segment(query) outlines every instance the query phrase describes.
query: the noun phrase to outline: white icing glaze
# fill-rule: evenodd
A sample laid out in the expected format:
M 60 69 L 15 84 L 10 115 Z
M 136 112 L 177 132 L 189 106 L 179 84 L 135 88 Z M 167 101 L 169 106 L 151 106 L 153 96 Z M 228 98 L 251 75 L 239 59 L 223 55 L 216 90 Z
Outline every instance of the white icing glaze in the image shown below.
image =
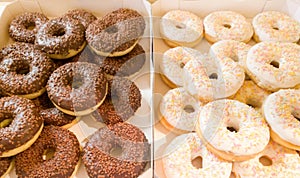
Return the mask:
M 203 22 L 205 30 L 205 34 L 213 38 L 213 42 L 219 41 L 222 40 L 233 40 L 247 42 L 250 40 L 253 34 L 253 29 L 251 23 L 247 22 L 246 18 L 242 15 L 236 12 L 230 11 L 218 11 L 211 13 L 205 17 Z
M 178 86 L 183 86 L 183 68 L 186 63 L 190 60 L 193 59 L 198 58 L 203 55 L 198 51 L 191 48 L 185 47 L 176 47 L 166 51 L 163 56 L 161 63 L 160 62 L 160 67 L 164 75 L 171 81 Z
M 296 178 L 300 177 L 300 158 L 296 152 L 294 151 L 279 145 L 272 141 L 270 141 L 266 148 L 254 158 L 246 161 L 233 163 L 233 171 L 237 174 L 242 178 L 276 178 L 274 177 L 283 178 Z M 272 160 L 272 164 L 269 166 L 265 166 L 261 163 L 259 159 L 264 156 L 265 156 Z
M 164 96 L 160 105 L 160 111 L 161 113 L 168 123 L 174 127 L 184 131 L 195 131 L 195 126 L 201 110 L 203 103 L 197 100 L 187 93 L 184 89 L 185 88 L 177 88 L 175 89 L 169 90 Z M 184 108 L 188 106 L 190 106 L 193 108 L 194 112 L 189 113 L 184 110 Z
M 296 21 L 296 20 L 285 14 L 281 12 L 273 11 L 267 11 L 258 14 L 254 17 L 252 23 L 254 28 L 255 34 L 255 35 L 258 39 L 258 41 L 270 41 L 289 42 L 297 42 L 300 38 L 300 23 Z
M 196 133 L 189 133 L 191 134 L 186 134 L 176 137 L 168 146 L 165 151 L 165 154 L 169 154 L 163 158 L 163 165 L 166 177 L 171 178 L 187 178 L 210 177 L 229 177 L 232 169 L 232 163 L 222 160 L 215 156 L 214 154 L 207 150 L 205 146 L 198 137 Z M 202 156 L 202 168 L 198 169 L 192 165 L 192 160 L 198 156 Z
M 209 103 L 203 107 L 198 121 L 199 123 L 199 130 L 204 139 L 209 142 L 211 146 L 220 151 L 228 152 L 237 156 L 249 156 L 261 152 L 269 142 L 270 136 L 269 129 L 267 124 L 261 114 L 252 108 L 241 102 L 233 100 L 224 99 L 215 101 Z M 235 128 L 238 132 L 232 132 L 227 129 L 227 127 L 231 127 Z
M 242 85 L 245 78 L 245 74 L 243 69 L 235 62 L 229 58 L 212 58 L 208 56 L 204 58 L 191 60 L 185 65 L 184 70 L 184 86 L 189 93 L 194 96 L 205 102 L 212 101 L 216 99 L 225 98 L 234 94 L 235 94 Z M 217 79 L 212 79 L 209 77 L 213 74 L 217 74 Z
M 172 41 L 190 43 L 194 42 L 203 36 L 203 24 L 202 19 L 195 14 L 187 11 L 179 10 L 173 10 L 168 12 L 162 17 L 160 25 L 160 30 L 163 36 L 168 39 Z
M 259 86 L 268 90 L 275 91 L 282 88 L 291 88 L 295 86 L 300 83 L 300 46 L 296 44 L 292 43 L 268 42 L 262 42 L 255 45 L 249 50 L 246 63 L 248 70 L 251 74 L 250 76 Z M 276 61 L 279 65 L 279 69 L 271 65 L 272 61 Z
M 296 145 L 300 146 L 300 123 L 293 115 L 293 114 L 299 118 L 300 118 L 300 90 L 288 89 L 284 89 L 286 90 L 281 90 L 272 94 L 268 96 L 263 106 L 263 110 L 265 117 L 271 128 L 276 134 L 280 136 L 280 138 L 286 141 Z

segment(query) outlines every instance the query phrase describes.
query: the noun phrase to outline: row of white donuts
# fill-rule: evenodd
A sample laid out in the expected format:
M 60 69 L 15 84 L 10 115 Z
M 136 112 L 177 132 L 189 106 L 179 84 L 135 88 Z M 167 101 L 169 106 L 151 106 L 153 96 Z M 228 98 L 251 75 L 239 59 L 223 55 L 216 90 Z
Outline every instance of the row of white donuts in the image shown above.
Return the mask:
M 272 42 L 261 42 L 251 47 L 251 46 L 241 42 L 230 40 L 222 40 L 212 45 L 210 49 L 210 54 L 203 54 L 196 50 L 186 47 L 177 47 L 170 49 L 164 53 L 160 66 L 162 72 L 162 76 L 164 80 L 170 87 L 174 88 L 178 86 L 184 86 L 189 93 L 202 101 L 207 102 L 231 96 L 235 94 L 243 84 L 245 78 L 250 78 L 260 87 L 269 91 L 276 91 L 280 89 L 293 88 L 300 84 L 300 46 L 294 43 Z
M 182 10 L 173 10 L 168 12 L 162 17 L 160 25 L 160 31 L 163 38 L 169 46 L 173 47 L 178 46 L 183 46 L 192 47 L 198 44 L 204 36 L 209 42 L 214 43 L 221 40 L 234 40 L 247 43 L 253 37 L 257 42 L 264 41 L 293 42 L 298 42 L 300 38 L 300 23 L 291 17 L 281 12 L 273 11 L 267 11 L 257 14 L 253 19 L 251 24 L 242 14 L 231 11 L 219 11 L 213 12 L 206 16 L 203 21 L 199 16 L 191 12 Z

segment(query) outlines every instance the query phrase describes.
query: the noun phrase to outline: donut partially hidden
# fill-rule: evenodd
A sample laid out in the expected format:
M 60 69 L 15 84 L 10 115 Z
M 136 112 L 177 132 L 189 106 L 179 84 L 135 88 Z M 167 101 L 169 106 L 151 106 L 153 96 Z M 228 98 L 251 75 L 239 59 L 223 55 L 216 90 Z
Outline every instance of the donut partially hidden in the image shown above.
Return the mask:
M 94 111 L 102 104 L 105 99 L 107 92 L 107 80 L 105 75 L 97 65 L 85 62 L 73 62 L 64 65 L 55 70 L 50 77 L 48 81 L 47 88 L 48 95 L 54 105 L 60 110 L 65 113 L 69 115 L 78 116 L 86 115 Z
M 108 56 L 112 57 L 121 56 L 126 54 L 130 52 L 135 46 L 138 42 L 139 38 L 143 35 L 146 25 L 143 16 L 136 11 L 131 9 L 123 8 L 119 9 L 111 12 L 106 15 L 100 19 L 97 20 L 90 24 L 86 31 L 86 39 L 89 45 L 89 47 L 99 55 L 104 56 Z
M 86 43 L 85 40 L 85 29 L 83 25 L 77 20 L 70 18 L 65 17 L 61 18 L 56 18 L 50 20 L 40 28 L 36 36 L 36 40 L 35 41 L 36 47 L 47 53 L 51 58 L 58 59 L 65 59 L 74 56 L 84 49 Z
M 11 97 L 4 97 L 0 99 L 0 119 L 1 123 L 0 134 L 0 157 L 8 157 L 13 156 L 25 150 L 31 146 L 36 140 L 39 136 L 42 130 L 43 126 L 43 119 L 39 116 L 35 105 L 31 100 L 15 96 Z
M 36 142 L 27 150 L 16 156 L 15 165 L 16 169 L 16 173 L 19 178 L 38 177 L 51 177 L 68 178 L 74 176 L 78 168 L 80 156 L 80 147 L 79 142 L 76 137 L 72 132 L 56 126 L 45 126 L 40 136 Z
M 150 159 L 150 146 L 147 139 L 142 131 L 138 128 L 134 126 L 127 123 L 116 123 L 118 124 L 108 126 L 100 129 L 94 133 L 86 144 L 83 150 L 84 151 L 82 159 L 87 171 L 89 177 L 94 178 L 104 177 L 117 178 L 124 177 L 137 178 L 144 170 L 148 160 Z
M 1 178 L 5 178 L 8 173 L 9 175 L 9 172 L 13 169 L 14 165 L 14 161 L 12 157 L 7 157 L 9 158 L 0 158 L 0 176 Z
M 103 122 L 106 124 L 114 124 L 118 122 L 123 122 L 127 120 L 134 115 L 137 110 L 141 105 L 141 94 L 139 88 L 135 84 L 135 83 L 125 78 L 115 77 L 109 80 L 108 94 L 106 98 L 102 105 L 91 115 L 98 121 Z
M 80 118 L 81 117 L 77 117 L 66 114 L 62 112 L 54 106 L 50 99 L 49 100 L 48 95 L 46 91 L 45 93 L 36 99 L 34 101 L 37 106 L 38 108 L 39 106 L 39 112 L 40 116 L 44 119 L 44 124 L 46 125 L 50 125 L 59 126 L 63 128 L 67 129 L 71 127 L 75 124 L 77 123 Z

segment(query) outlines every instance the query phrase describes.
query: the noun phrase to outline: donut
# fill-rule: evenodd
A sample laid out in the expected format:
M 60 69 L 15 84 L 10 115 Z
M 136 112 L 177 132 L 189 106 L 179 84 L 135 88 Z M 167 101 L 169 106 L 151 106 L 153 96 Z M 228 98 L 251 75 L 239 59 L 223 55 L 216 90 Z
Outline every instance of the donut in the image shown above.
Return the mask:
M 37 97 L 41 95 L 45 90 L 45 86 L 49 77 L 53 70 L 54 65 L 50 58 L 48 58 L 46 54 L 39 50 L 34 48 L 34 45 L 27 43 L 16 42 L 5 47 L 1 49 L 0 54 L 0 90 L 6 95 L 18 95 L 25 98 L 32 99 Z
M 203 37 L 203 23 L 201 18 L 195 14 L 191 12 L 182 10 L 172 10 L 168 12 L 161 18 L 160 25 L 160 32 L 165 42 L 171 47 L 181 46 L 192 47 L 196 46 L 202 39 Z
M 229 177 L 231 173 L 232 167 L 232 163 L 225 161 L 221 159 L 216 156 L 206 148 L 204 143 L 199 139 L 196 133 L 188 133 L 190 134 L 185 134 L 175 137 L 167 147 L 164 152 L 166 156 L 163 159 L 163 166 L 164 172 L 167 178 L 192 177 Z M 196 164 L 197 158 L 203 162 Z
M 1 123 L 0 134 L 0 157 L 8 157 L 13 156 L 25 150 L 31 146 L 36 140 L 39 136 L 42 130 L 43 126 L 43 120 L 38 114 L 37 109 L 32 101 L 28 99 L 23 98 L 16 96 L 10 97 L 4 97 L 0 99 L 0 119 Z M 4 121 L 6 123 L 3 125 Z
M 114 124 L 118 122 L 123 122 L 131 118 L 135 113 L 141 106 L 141 101 L 142 97 L 139 88 L 135 84 L 135 83 L 125 78 L 117 77 L 108 80 L 108 93 L 103 103 L 96 111 L 92 113 L 92 117 L 93 117 L 98 121 L 103 122 L 106 124 Z
M 288 89 L 280 90 L 268 96 L 263 106 L 263 112 L 266 119 L 271 128 L 271 138 L 276 142 L 286 147 L 291 149 L 300 150 L 300 109 L 299 105 L 300 101 L 300 90 Z
M 11 38 L 18 42 L 34 43 L 35 39 L 35 36 L 40 27 L 48 21 L 48 19 L 44 14 L 36 12 L 25 12 L 15 17 L 11 22 L 9 26 L 9 34 Z
M 254 108 L 259 111 L 261 111 L 261 109 L 265 100 L 271 93 L 268 91 L 261 88 L 256 85 L 253 81 L 249 80 L 250 81 L 245 81 L 243 85 L 234 96 L 233 99 L 236 100 L 237 100 L 250 106 Z
M 253 30 L 252 26 L 243 15 L 236 12 L 230 11 L 217 11 L 211 13 L 205 17 L 203 22 L 205 31 L 205 39 L 211 43 L 214 43 L 221 40 L 234 40 L 244 42 L 246 43 L 251 40 L 251 39 L 253 35 Z
M 123 56 L 117 57 L 103 57 L 105 56 L 94 55 L 94 62 L 111 78 L 112 76 L 116 76 L 127 77 L 131 78 L 137 74 L 141 69 L 144 65 L 146 60 L 146 55 L 144 50 L 142 46 L 138 44 L 133 48 L 133 50 L 132 51 Z
M 97 16 L 96 18 L 93 14 L 82 9 L 74 9 L 70 10 L 62 16 L 64 17 L 71 18 L 75 20 L 77 20 L 81 22 L 85 29 L 87 29 L 87 28 L 93 21 L 97 20 Z
M 254 40 L 258 42 L 263 41 L 267 41 L 288 42 L 297 42 L 300 38 L 300 23 L 296 21 L 296 20 L 284 13 L 276 11 L 267 11 L 260 13 L 255 16 L 252 21 L 252 24 L 254 28 Z
M 206 145 L 209 150 L 225 160 L 234 161 L 244 161 L 252 158 L 265 149 L 268 143 L 270 138 L 269 128 L 261 114 L 251 107 L 239 101 L 224 99 L 211 102 L 203 107 L 198 120 L 196 130 L 199 136 Z
M 229 96 L 233 95 L 237 92 L 244 82 L 245 76 L 243 68 L 230 58 L 214 58 L 207 56 L 200 59 L 193 59 L 186 63 L 184 67 L 184 88 L 193 96 L 204 102 L 208 102 L 217 99 L 225 98 Z
M 283 88 L 292 88 L 299 84 L 300 84 L 300 72 L 299 68 L 300 64 L 300 46 L 293 43 L 267 42 L 262 42 L 253 46 L 248 52 L 246 64 L 252 80 L 260 87 L 270 91 L 276 91 Z
M 143 16 L 136 11 L 131 9 L 125 8 L 121 8 L 107 14 L 103 17 L 95 21 L 89 25 L 86 31 L 86 39 L 90 48 L 99 55 L 104 56 L 114 57 L 118 56 L 122 56 L 130 52 L 135 46 L 138 42 L 139 38 L 143 35 L 146 25 Z
M 74 116 L 80 116 L 89 114 L 96 110 L 103 102 L 107 93 L 107 80 L 105 75 L 97 65 L 85 62 L 72 62 L 64 65 L 55 70 L 51 75 L 49 79 L 46 87 L 48 95 L 54 106 L 66 114 Z
M 210 47 L 210 52 L 209 50 L 210 55 L 217 58 L 221 58 L 228 57 L 232 59 L 240 65 L 245 71 L 246 79 L 249 79 L 249 76 L 246 74 L 250 72 L 247 71 L 246 63 L 248 51 L 250 50 L 251 46 L 245 43 L 233 40 L 222 40 L 215 43 Z
M 0 176 L 1 178 L 5 178 L 13 168 L 14 167 L 14 163 L 13 158 L 7 157 L 9 158 L 0 158 Z
M 51 58 L 58 59 L 66 59 L 74 56 L 84 49 L 86 44 L 85 39 L 85 30 L 83 25 L 77 20 L 70 18 L 64 17 L 59 18 L 55 18 L 50 20 L 42 26 L 39 30 L 36 35 L 35 44 L 37 48 L 47 53 Z
M 177 133 L 179 133 L 190 132 L 195 131 L 195 127 L 196 123 L 201 111 L 201 107 L 205 104 L 200 101 L 197 100 L 190 95 L 189 94 L 185 89 L 181 87 L 182 88 L 177 88 L 170 90 L 164 95 L 160 104 L 160 112 L 162 116 L 161 121 L 162 124 L 168 129 Z
M 142 131 L 138 128 L 132 125 L 125 123 L 120 122 L 116 124 L 101 128 L 92 135 L 89 140 L 86 144 L 83 150 L 83 155 L 82 159 L 88 174 L 90 178 L 106 177 L 115 178 L 120 177 L 124 177 L 137 178 L 144 170 L 147 162 L 150 158 L 150 146 L 147 139 Z
M 169 87 L 173 88 L 177 88 L 177 86 L 183 86 L 183 68 L 188 61 L 192 59 L 203 57 L 203 54 L 202 54 L 198 51 L 191 48 L 178 46 L 180 47 L 171 48 L 165 52 L 164 53 L 160 64 L 160 68 L 162 72 L 161 76 L 163 80 Z
M 268 178 L 275 177 L 294 177 L 292 178 L 300 177 L 300 158 L 296 152 L 296 151 L 289 149 L 279 145 L 272 141 L 270 141 L 266 148 L 262 152 L 252 159 L 246 161 L 240 162 L 233 162 L 233 172 L 239 177 L 247 178 L 258 177 L 264 177 Z
M 45 93 L 36 99 L 35 98 L 34 102 L 38 108 L 39 106 L 39 112 L 40 116 L 44 119 L 44 124 L 46 125 L 50 125 L 59 126 L 63 128 L 67 129 L 71 127 L 75 124 L 77 123 L 80 118 L 81 117 L 77 117 L 65 114 L 55 107 L 49 98 L 47 92 L 45 92 Z
M 15 161 L 16 173 L 19 178 L 36 177 L 51 177 L 68 178 L 74 176 L 79 166 L 80 152 L 80 147 L 79 142 L 76 137 L 72 132 L 56 126 L 45 126 L 40 136 L 34 144 L 28 149 L 21 153 L 16 156 Z

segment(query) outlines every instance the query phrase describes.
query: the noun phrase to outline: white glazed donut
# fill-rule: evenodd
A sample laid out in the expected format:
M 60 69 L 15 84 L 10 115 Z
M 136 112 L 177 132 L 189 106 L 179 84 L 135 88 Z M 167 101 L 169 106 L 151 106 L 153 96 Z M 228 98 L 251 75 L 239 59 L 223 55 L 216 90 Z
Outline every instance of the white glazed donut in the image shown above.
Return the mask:
M 300 90 L 288 89 L 280 90 L 268 96 L 263 106 L 263 112 L 267 121 L 271 128 L 271 136 L 273 140 L 286 147 L 293 149 L 300 150 L 300 109 Z
M 188 61 L 192 59 L 198 58 L 203 55 L 198 51 L 194 49 L 186 47 L 176 47 L 166 51 L 163 56 L 162 60 L 160 64 L 160 68 L 162 72 L 162 80 L 172 88 L 176 88 L 178 86 L 183 86 L 183 68 Z
M 249 73 L 245 70 L 247 70 L 246 65 L 247 56 L 248 52 L 251 47 L 251 46 L 245 43 L 233 40 L 222 40 L 213 44 L 210 49 L 210 54 L 211 56 L 221 58 L 228 57 L 232 59 L 236 62 L 242 67 L 243 67 L 246 73 L 246 74 Z M 246 76 L 247 79 L 247 75 Z
M 177 88 L 175 89 L 169 90 L 164 96 L 161 102 L 160 107 L 160 112 L 162 115 L 162 120 L 161 120 L 164 126 L 169 129 L 175 129 L 182 132 L 188 132 L 195 131 L 195 126 L 201 110 L 203 103 L 197 100 L 187 93 L 184 88 Z
M 243 161 L 253 157 L 264 149 L 268 143 L 270 138 L 269 128 L 261 114 L 254 109 L 245 104 L 235 100 L 224 99 L 211 102 L 204 106 L 201 111 L 199 119 L 197 123 L 196 131 L 203 142 L 207 143 L 207 148 L 211 151 L 225 160 L 236 161 Z
M 179 46 L 183 46 L 192 47 L 196 45 L 202 40 L 203 36 L 203 24 L 202 19 L 195 14 L 187 11 L 179 10 L 174 10 L 167 12 L 162 18 L 160 24 L 160 30 L 162 37 L 169 46 L 174 47 Z
M 221 159 L 216 156 L 206 148 L 204 143 L 199 139 L 196 133 L 189 133 L 191 134 L 186 134 L 176 137 L 168 146 L 165 151 L 165 155 L 168 155 L 163 158 L 163 166 L 165 174 L 167 178 L 190 178 L 209 177 L 213 178 L 222 177 L 229 177 L 231 173 L 232 167 L 232 163 L 225 161 Z M 202 157 L 202 168 L 197 169 L 197 168 L 193 166 L 192 161 L 198 157 Z
M 244 42 L 246 43 L 251 40 L 251 39 L 253 35 L 253 29 L 251 23 L 248 22 L 246 18 L 242 15 L 236 12 L 230 11 L 218 11 L 211 13 L 207 16 L 204 19 L 204 23 L 203 21 L 205 32 L 205 37 L 209 42 L 213 43 L 222 40 L 234 40 Z
M 250 106 L 254 108 L 259 111 L 260 111 L 265 99 L 272 93 L 257 86 L 253 81 L 249 80 L 247 81 L 245 81 L 243 85 L 239 90 L 234 96 L 233 99 L 236 100 L 237 100 Z
M 276 178 L 274 177 L 283 178 L 300 178 L 300 158 L 296 152 L 294 151 L 279 145 L 272 141 L 270 141 L 264 151 L 259 154 L 254 158 L 243 162 L 237 162 L 233 163 L 233 171 L 237 177 L 244 178 Z
M 235 94 L 242 85 L 245 78 L 245 74 L 243 68 L 231 59 L 229 58 L 214 58 L 207 56 L 204 58 L 198 59 L 194 59 L 187 62 L 184 68 L 184 86 L 189 93 L 200 100 L 206 102 L 212 101 L 216 99 L 226 98 L 227 97 Z
M 300 64 L 300 46 L 296 44 L 292 43 L 268 42 L 262 42 L 253 46 L 248 52 L 246 64 L 249 72 L 250 72 L 249 76 L 261 87 L 268 90 L 272 91 L 276 91 L 282 88 L 292 88 L 299 84 L 300 84 L 300 72 L 299 68 Z
M 254 17 L 252 22 L 254 29 L 254 38 L 257 42 L 264 41 L 268 41 L 289 42 L 297 42 L 300 38 L 300 23 L 296 21 L 296 20 L 285 14 L 281 12 L 273 11 L 267 11 L 258 14 Z

